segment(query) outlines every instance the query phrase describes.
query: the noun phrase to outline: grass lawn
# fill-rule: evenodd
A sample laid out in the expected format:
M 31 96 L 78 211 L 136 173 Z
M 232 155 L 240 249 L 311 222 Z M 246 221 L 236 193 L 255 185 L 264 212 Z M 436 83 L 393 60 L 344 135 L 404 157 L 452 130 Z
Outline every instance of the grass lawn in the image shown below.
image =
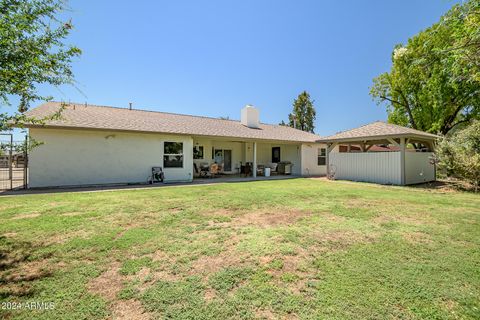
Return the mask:
M 355 318 L 384 319 L 480 319 L 480 196 L 461 192 L 444 193 L 414 188 L 388 187 L 367 184 L 309 179 L 285 180 L 100 192 L 33 195 L 0 198 L 0 299 L 4 308 L 7 302 L 55 302 L 52 310 L 0 310 L 0 318 L 25 319 L 94 319 L 114 318 L 137 319 L 160 318 L 196 319 L 256 318 L 347 319 Z

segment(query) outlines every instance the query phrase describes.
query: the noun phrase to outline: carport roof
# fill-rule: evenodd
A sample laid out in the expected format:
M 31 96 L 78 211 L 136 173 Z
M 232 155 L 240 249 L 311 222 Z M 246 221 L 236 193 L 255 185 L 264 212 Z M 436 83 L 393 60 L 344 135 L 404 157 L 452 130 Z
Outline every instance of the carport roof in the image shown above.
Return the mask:
M 421 131 L 393 124 L 386 123 L 381 121 L 377 121 L 360 127 L 345 131 L 319 139 L 317 142 L 348 142 L 374 140 L 379 140 L 389 138 L 398 138 L 402 137 L 426 140 L 434 140 L 440 137 L 439 136 Z

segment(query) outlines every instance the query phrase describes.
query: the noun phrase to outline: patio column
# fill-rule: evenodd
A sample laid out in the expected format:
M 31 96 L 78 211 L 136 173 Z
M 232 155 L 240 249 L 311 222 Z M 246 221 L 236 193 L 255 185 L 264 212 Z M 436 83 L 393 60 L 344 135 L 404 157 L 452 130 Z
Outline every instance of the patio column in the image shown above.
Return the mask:
M 255 141 L 253 144 L 253 164 L 252 173 L 254 178 L 258 177 L 257 176 L 257 144 Z

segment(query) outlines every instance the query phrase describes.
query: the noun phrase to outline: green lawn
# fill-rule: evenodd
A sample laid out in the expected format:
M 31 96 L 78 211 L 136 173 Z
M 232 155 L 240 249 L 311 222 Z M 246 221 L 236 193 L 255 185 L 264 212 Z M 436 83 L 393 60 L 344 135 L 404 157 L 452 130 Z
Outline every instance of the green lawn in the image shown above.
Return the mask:
M 7 302 L 55 302 L 52 310 L 0 310 L 0 317 L 16 319 L 100 319 L 112 317 L 130 319 L 166 318 L 191 319 L 261 318 L 342 319 L 360 318 L 379 319 L 478 319 L 480 315 L 480 196 L 471 193 L 447 192 L 313 179 L 285 180 L 100 192 L 33 195 L 0 198 L 0 299 L 4 308 Z

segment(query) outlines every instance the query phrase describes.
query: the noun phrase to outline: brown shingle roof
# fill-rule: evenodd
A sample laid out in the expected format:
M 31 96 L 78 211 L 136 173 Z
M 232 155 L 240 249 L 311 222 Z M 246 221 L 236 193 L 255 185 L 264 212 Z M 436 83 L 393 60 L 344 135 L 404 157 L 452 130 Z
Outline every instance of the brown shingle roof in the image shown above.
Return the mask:
M 433 139 L 439 138 L 436 135 L 413 129 L 393 124 L 386 123 L 381 121 L 377 121 L 360 127 L 338 133 L 337 134 L 325 137 L 318 140 L 320 142 L 329 142 L 355 140 L 368 139 L 386 137 L 411 137 Z
M 265 140 L 271 140 L 295 142 L 315 142 L 320 136 L 285 126 L 261 124 L 259 129 L 248 128 L 238 121 L 160 112 L 102 106 L 87 105 L 70 103 L 61 114 L 61 118 L 57 120 L 47 120 L 43 127 L 94 129 L 130 131 L 211 136 Z M 61 106 L 61 102 L 47 102 L 27 112 L 27 116 L 41 119 L 54 114 Z M 32 125 L 25 125 L 29 127 L 39 127 Z

